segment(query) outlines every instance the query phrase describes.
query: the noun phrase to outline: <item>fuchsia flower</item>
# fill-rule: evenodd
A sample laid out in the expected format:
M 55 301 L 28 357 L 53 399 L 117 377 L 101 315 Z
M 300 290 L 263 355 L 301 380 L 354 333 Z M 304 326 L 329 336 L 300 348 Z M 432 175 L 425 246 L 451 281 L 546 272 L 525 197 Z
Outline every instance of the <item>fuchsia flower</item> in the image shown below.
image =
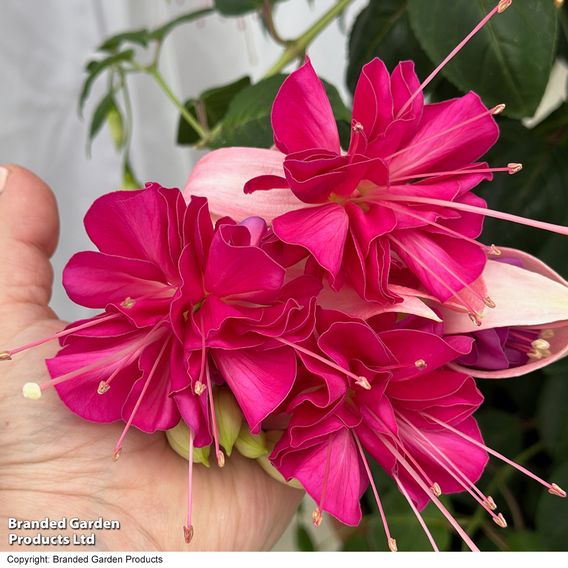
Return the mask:
M 485 202 L 470 191 L 482 181 L 491 179 L 494 172 L 517 173 L 522 167 L 520 163 L 492 169 L 477 160 L 498 140 L 498 129 L 493 116 L 505 109 L 503 104 L 487 110 L 475 93 L 433 105 L 424 103 L 423 90 L 440 70 L 495 14 L 503 12 L 512 1 L 502 0 L 421 85 L 410 62 L 401 62 L 390 75 L 382 61 L 375 59 L 363 68 L 354 96 L 351 140 L 347 153 L 342 152 L 331 106 L 309 60 L 285 80 L 273 104 L 272 119 L 275 143 L 280 152 L 248 149 L 225 149 L 209 154 L 202 165 L 198 164 L 184 191 L 213 198 L 221 181 L 223 186 L 224 211 L 240 219 L 244 212 L 267 215 L 276 236 L 287 243 L 302 247 L 327 273 L 335 290 L 342 286 L 346 276 L 352 287 L 366 300 L 390 303 L 402 301 L 392 284 L 399 282 L 401 266 L 412 272 L 426 291 L 440 301 L 458 303 L 478 323 L 481 310 L 494 305 L 479 279 L 489 254 L 498 254 L 498 249 L 477 242 L 484 216 L 489 215 L 567 234 L 567 229 L 486 209 Z M 256 193 L 254 201 L 239 195 L 244 184 L 245 192 L 266 191 L 266 195 Z

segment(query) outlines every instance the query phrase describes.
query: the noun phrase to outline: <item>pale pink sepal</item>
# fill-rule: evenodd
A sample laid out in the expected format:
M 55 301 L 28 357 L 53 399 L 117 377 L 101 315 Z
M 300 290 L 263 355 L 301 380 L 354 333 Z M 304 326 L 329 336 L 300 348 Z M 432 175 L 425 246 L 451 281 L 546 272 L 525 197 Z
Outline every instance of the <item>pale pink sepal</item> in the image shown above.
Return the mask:
M 214 217 L 229 216 L 238 221 L 251 216 L 259 216 L 270 222 L 273 218 L 291 210 L 305 206 L 292 193 L 289 189 L 275 189 L 268 192 L 257 192 L 252 195 L 246 195 L 243 190 L 245 183 L 254 177 L 266 175 L 284 177 L 283 164 L 284 155 L 280 151 L 243 147 L 234 147 L 215 150 L 202 157 L 195 166 L 185 186 L 183 193 L 186 200 L 195 195 L 208 198 L 210 211 Z

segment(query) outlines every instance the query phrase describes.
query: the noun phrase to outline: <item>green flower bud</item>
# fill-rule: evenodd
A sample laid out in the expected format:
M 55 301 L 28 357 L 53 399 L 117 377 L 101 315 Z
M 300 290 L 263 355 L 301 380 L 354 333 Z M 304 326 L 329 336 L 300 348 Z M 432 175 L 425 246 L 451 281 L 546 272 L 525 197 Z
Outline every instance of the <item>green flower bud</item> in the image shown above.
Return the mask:
M 264 431 L 257 435 L 252 435 L 246 423 L 243 423 L 238 437 L 235 443 L 237 450 L 244 456 L 251 459 L 256 459 L 263 456 L 267 456 L 270 451 L 266 443 Z
M 233 447 L 240 433 L 243 417 L 240 409 L 233 395 L 229 389 L 221 387 L 216 389 L 213 396 L 217 423 L 219 442 L 229 456 L 231 455 Z
M 171 448 L 179 455 L 188 461 L 189 453 L 189 430 L 186 424 L 181 420 L 174 428 L 166 431 L 166 437 Z M 193 463 L 202 464 L 208 467 L 210 466 L 209 462 L 210 446 L 193 449 Z
M 256 461 L 269 476 L 278 481 L 293 488 L 303 490 L 302 485 L 295 479 L 287 481 L 278 470 L 276 470 L 268 458 L 268 456 L 260 456 Z M 283 432 L 274 430 L 264 432 L 267 447 L 270 453 L 276 443 L 280 438 Z

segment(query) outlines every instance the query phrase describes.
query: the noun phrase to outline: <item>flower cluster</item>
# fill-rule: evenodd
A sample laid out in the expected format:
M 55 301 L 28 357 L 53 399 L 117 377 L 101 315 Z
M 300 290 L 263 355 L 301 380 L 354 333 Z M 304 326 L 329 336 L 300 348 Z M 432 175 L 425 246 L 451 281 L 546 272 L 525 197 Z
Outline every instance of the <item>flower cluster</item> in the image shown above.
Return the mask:
M 309 60 L 285 80 L 272 106 L 275 149 L 232 148 L 213 151 L 198 163 L 183 193 L 151 183 L 139 191 L 110 193 L 97 200 L 86 215 L 85 227 L 98 251 L 75 254 L 64 271 L 64 285 L 72 301 L 103 311 L 56 334 L 62 350 L 46 363 L 52 380 L 24 385 L 24 396 L 34 399 L 53 386 L 68 409 L 92 422 L 126 422 L 112 456 L 118 460 L 126 433 L 132 425 L 145 432 L 170 431 L 179 423 L 186 425 L 190 483 L 184 537 L 191 541 L 191 481 L 193 461 L 205 461 L 211 448 L 220 468 L 239 437 L 242 447 L 270 429 L 272 466 L 287 480 L 297 480 L 317 504 L 312 520 L 318 526 L 325 511 L 350 526 L 361 520 L 360 498 L 370 485 L 375 497 L 391 551 L 397 550 L 368 461 L 372 458 L 393 480 L 422 525 L 434 549 L 438 548 L 419 512 L 432 500 L 472 550 L 477 548 L 438 497 L 443 494 L 467 491 L 501 528 L 507 525 L 494 500 L 476 487 L 491 454 L 543 484 L 554 495 L 565 497 L 566 493 L 485 445 L 474 414 L 484 401 L 474 378 L 519 377 L 568 353 L 568 282 L 529 254 L 478 242 L 485 215 L 568 234 L 565 228 L 489 210 L 473 190 L 496 173 L 518 173 L 521 164 L 492 167 L 480 160 L 500 135 L 495 117 L 505 105 L 487 109 L 476 94 L 428 105 L 422 92 L 438 70 L 420 84 L 411 62 L 402 62 L 390 73 L 378 58 L 364 66 L 354 96 L 351 138 L 347 152 L 341 149 L 335 120 L 324 89 Z M 502 0 L 469 36 L 511 3 Z M 5 361 L 39 342 L 0 353 Z M 238 426 L 227 436 L 227 414 L 237 416 Z M 258 457 L 250 448 L 244 454 Z

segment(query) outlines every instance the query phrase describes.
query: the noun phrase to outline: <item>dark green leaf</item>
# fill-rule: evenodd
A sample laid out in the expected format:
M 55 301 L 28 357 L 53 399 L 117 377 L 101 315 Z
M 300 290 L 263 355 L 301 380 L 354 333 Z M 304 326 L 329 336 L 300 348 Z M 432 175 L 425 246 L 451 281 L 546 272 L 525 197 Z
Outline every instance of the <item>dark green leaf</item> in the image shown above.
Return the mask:
M 359 531 L 356 531 L 346 539 L 343 543 L 341 550 L 345 552 L 350 551 L 348 552 L 370 551 L 369 542 L 367 538 L 364 534 Z
M 547 551 L 564 551 L 568 550 L 568 506 L 565 500 L 549 494 L 544 491 L 540 500 L 537 515 L 537 528 Z M 568 486 L 568 462 L 565 462 L 553 472 L 551 479 L 560 486 L 564 488 Z
M 555 145 L 568 145 L 568 103 L 563 103 L 557 108 L 545 119 L 535 127 L 534 131 L 549 143 Z
M 115 52 L 117 50 L 121 47 L 123 43 L 131 43 L 145 47 L 147 46 L 150 38 L 148 30 L 144 28 L 139 30 L 123 32 L 109 38 L 102 44 L 98 48 L 99 51 Z
M 312 539 L 306 527 L 302 524 L 298 524 L 296 528 L 296 541 L 298 550 L 304 552 L 312 552 L 316 550 Z
M 280 74 L 265 79 L 240 91 L 232 100 L 220 128 L 210 143 L 210 147 L 236 146 L 270 147 L 273 143 L 273 134 L 270 119 L 271 109 L 276 95 L 286 75 Z M 323 81 L 334 112 L 339 121 L 349 122 L 351 114 L 343 102 L 336 88 Z
M 86 65 L 87 77 L 83 84 L 79 100 L 79 110 L 82 111 L 85 102 L 89 94 L 93 84 L 96 79 L 102 72 L 111 67 L 122 62 L 132 60 L 134 54 L 134 50 L 130 49 L 118 53 L 100 60 L 91 61 Z
M 202 93 L 198 99 L 190 99 L 185 104 L 186 109 L 197 119 L 198 115 L 197 110 L 199 106 L 200 113 L 204 113 L 207 123 L 208 128 L 212 129 L 222 120 L 226 113 L 232 100 L 240 91 L 249 86 L 251 82 L 249 77 L 243 77 L 235 82 L 208 90 Z M 200 139 L 199 136 L 183 117 L 180 117 L 178 131 L 177 143 L 181 145 L 188 145 L 196 143 Z
M 566 62 L 568 62 L 568 4 L 564 4 L 558 11 L 559 24 L 558 28 L 559 32 L 558 55 Z
M 545 551 L 540 535 L 536 532 L 524 530 L 524 531 L 509 532 L 506 536 L 506 540 L 509 550 L 517 552 L 518 551 Z
M 173 19 L 152 31 L 149 33 L 149 38 L 153 40 L 162 41 L 166 35 L 170 33 L 173 29 L 182 24 L 190 22 L 211 14 L 215 10 L 208 8 L 186 13 Z
M 112 109 L 116 107 L 114 99 L 114 93 L 109 91 L 101 100 L 97 106 L 93 114 L 90 126 L 88 139 L 89 143 L 94 139 L 102 127 Z
M 512 6 L 502 14 L 496 15 L 490 22 L 443 71 L 444 75 L 463 91 L 472 89 L 482 96 L 489 107 L 505 101 L 509 116 L 520 118 L 533 115 L 544 93 L 550 74 L 556 47 L 557 27 L 557 18 L 553 2 L 538 0 L 515 0 Z M 495 5 L 495 0 L 455 0 L 451 2 L 444 0 L 409 0 L 410 22 L 423 47 L 433 61 L 440 62 L 474 27 Z
M 264 2 L 264 0 L 215 0 L 215 9 L 224 16 L 240 16 L 253 11 L 261 10 Z M 272 5 L 285 0 L 271 0 Z
M 499 410 L 490 408 L 484 408 L 476 415 L 487 446 L 497 449 L 502 453 L 506 455 L 516 455 L 522 450 L 522 432 L 521 423 L 518 416 Z
M 534 132 L 513 121 L 501 121 L 501 138 L 487 158 L 490 163 L 497 165 L 505 165 L 510 162 L 520 162 L 524 164 L 524 170 L 513 176 L 505 174 L 497 174 L 493 182 L 482 185 L 480 193 L 488 202 L 490 208 L 531 218 L 564 225 L 568 220 L 568 166 L 565 149 L 550 145 Z M 510 222 L 487 219 L 482 240 L 488 243 L 495 243 L 502 246 L 512 246 L 540 256 L 540 250 L 555 238 L 552 234 Z M 552 264 L 562 272 L 568 271 L 568 259 L 564 253 Z
M 377 2 L 372 1 L 357 17 L 351 30 L 349 42 L 349 62 L 347 72 L 347 81 L 349 88 L 353 92 L 362 67 L 375 57 L 381 58 L 392 72 L 400 60 L 411 59 L 415 61 L 418 76 L 424 76 L 432 70 L 433 66 L 416 39 L 409 23 L 407 7 L 409 0 L 382 0 Z
M 538 415 L 538 424 L 542 439 L 547 449 L 552 456 L 559 457 L 568 456 L 568 414 L 566 410 L 568 406 L 568 366 L 565 361 L 551 367 L 545 371 L 548 376 L 539 404 Z

